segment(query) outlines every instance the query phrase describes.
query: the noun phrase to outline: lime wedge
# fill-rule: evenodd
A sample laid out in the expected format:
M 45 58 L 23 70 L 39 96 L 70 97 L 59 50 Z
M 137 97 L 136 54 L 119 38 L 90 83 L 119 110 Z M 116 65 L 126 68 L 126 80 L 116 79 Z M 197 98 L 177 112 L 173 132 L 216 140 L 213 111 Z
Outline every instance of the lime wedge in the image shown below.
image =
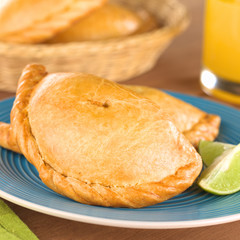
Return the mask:
M 198 147 L 199 154 L 201 155 L 203 162 L 205 166 L 209 166 L 218 156 L 222 155 L 225 151 L 229 149 L 233 149 L 235 146 L 235 145 L 218 142 L 216 142 L 201 140 Z
M 225 195 L 229 194 L 234 193 L 240 190 L 240 143 L 236 147 L 230 148 L 226 150 L 219 156 L 215 159 L 213 163 L 202 172 L 198 181 L 198 185 L 204 190 L 214 194 L 221 195 Z

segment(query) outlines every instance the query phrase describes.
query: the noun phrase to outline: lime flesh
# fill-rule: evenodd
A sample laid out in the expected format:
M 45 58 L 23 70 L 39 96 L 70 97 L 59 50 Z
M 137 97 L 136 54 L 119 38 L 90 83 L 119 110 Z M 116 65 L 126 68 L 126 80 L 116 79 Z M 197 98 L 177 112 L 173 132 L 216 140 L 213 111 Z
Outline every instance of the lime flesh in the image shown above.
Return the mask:
M 201 155 L 204 165 L 207 166 L 211 165 L 216 158 L 221 155 L 227 150 L 229 149 L 233 149 L 235 146 L 235 145 L 223 143 L 221 142 L 216 142 L 201 140 L 198 147 L 199 154 Z
M 224 151 L 221 155 L 216 158 L 212 164 L 203 171 L 198 181 L 198 185 L 204 190 L 214 194 L 221 195 L 225 195 L 234 193 L 240 190 L 240 143 L 236 146 L 228 149 Z

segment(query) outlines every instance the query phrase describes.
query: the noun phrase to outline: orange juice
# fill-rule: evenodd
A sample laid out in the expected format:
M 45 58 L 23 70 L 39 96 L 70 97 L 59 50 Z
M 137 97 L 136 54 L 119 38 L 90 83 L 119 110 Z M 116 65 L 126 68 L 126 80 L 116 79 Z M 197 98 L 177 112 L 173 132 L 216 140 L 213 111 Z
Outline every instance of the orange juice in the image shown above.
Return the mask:
M 236 104 L 240 104 L 240 0 L 206 0 L 205 22 L 204 33 L 203 60 L 203 70 L 201 76 L 201 83 L 203 90 L 210 94 Z

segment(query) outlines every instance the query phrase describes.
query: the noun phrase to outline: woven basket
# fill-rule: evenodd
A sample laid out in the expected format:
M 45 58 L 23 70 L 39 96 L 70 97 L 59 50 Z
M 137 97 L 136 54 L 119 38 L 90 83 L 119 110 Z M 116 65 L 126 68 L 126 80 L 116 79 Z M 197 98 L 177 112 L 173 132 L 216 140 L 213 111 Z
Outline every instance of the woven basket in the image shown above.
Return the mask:
M 0 89 L 7 91 L 16 91 L 17 81 L 24 66 L 30 63 L 40 63 L 46 66 L 49 72 L 82 72 L 94 74 L 115 81 L 122 81 L 136 76 L 151 69 L 154 65 L 161 54 L 175 36 L 185 29 L 189 21 L 187 15 L 185 7 L 176 0 L 116 0 L 113 2 L 119 2 L 126 5 L 130 5 L 130 7 L 144 7 L 155 15 L 159 22 L 163 23 L 163 26 L 151 32 L 135 35 L 123 38 L 100 41 L 93 41 L 58 44 L 34 44 L 30 45 L 22 44 L 10 44 L 0 42 Z

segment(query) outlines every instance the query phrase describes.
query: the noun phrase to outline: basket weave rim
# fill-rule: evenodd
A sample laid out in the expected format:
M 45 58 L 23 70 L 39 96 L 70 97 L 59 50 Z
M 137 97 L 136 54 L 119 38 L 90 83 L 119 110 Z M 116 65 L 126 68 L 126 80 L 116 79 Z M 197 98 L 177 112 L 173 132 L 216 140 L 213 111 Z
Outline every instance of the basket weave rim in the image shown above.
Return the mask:
M 130 44 L 135 43 L 139 41 L 145 41 L 150 38 L 159 37 L 164 37 L 164 35 L 176 35 L 188 26 L 189 22 L 190 22 L 186 7 L 182 4 L 176 0 L 171 1 L 173 6 L 172 10 L 173 12 L 179 10 L 181 7 L 182 13 L 181 18 L 174 21 L 167 25 L 162 26 L 149 32 L 142 33 L 128 36 L 123 38 L 116 38 L 104 40 L 88 41 L 77 42 L 61 43 L 49 44 L 45 43 L 39 44 L 20 44 L 0 42 L 0 54 L 4 53 L 7 54 L 6 50 L 17 48 L 28 48 L 28 52 L 30 50 L 34 51 L 35 50 L 39 51 L 40 50 L 54 50 L 54 49 L 58 50 L 62 48 L 76 48 L 76 47 L 81 48 L 89 47 L 98 49 L 101 48 L 116 47 L 120 48 Z

